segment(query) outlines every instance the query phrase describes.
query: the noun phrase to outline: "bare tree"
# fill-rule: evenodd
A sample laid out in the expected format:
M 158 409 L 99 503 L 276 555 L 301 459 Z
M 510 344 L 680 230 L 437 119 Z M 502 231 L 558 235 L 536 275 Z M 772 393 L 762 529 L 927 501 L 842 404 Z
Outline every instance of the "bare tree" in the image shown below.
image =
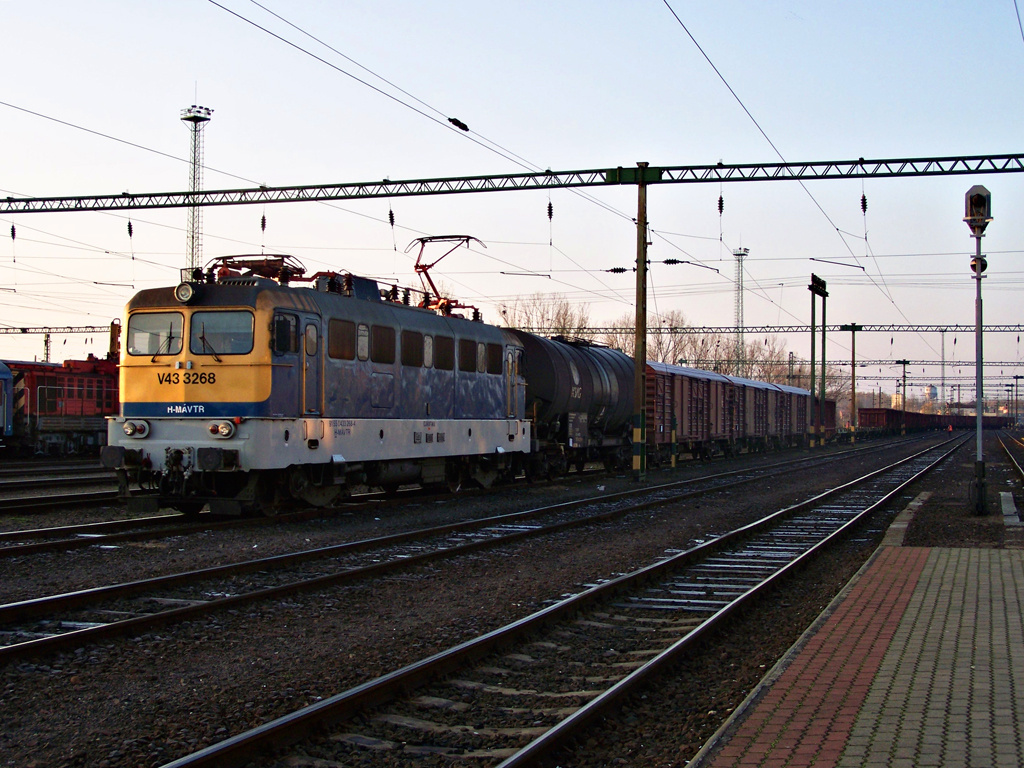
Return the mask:
M 682 312 L 675 309 L 656 321 L 653 317 L 648 319 L 647 359 L 652 361 L 686 365 L 693 367 L 711 367 L 716 354 L 723 354 L 728 345 L 723 345 L 721 337 L 717 334 L 672 333 L 672 329 L 690 328 Z M 627 313 L 611 323 L 613 331 L 602 336 L 600 341 L 610 347 L 619 349 L 632 357 L 635 351 L 635 317 Z
M 610 327 L 615 330 L 602 335 L 600 341 L 607 346 L 621 351 L 632 358 L 635 352 L 635 316 L 626 313 L 611 323 Z
M 505 325 L 514 328 L 554 328 L 554 335 L 560 335 L 572 338 L 590 338 L 594 335 L 589 329 L 589 306 L 571 303 L 562 296 L 536 293 L 528 297 L 516 297 L 513 302 L 498 305 Z

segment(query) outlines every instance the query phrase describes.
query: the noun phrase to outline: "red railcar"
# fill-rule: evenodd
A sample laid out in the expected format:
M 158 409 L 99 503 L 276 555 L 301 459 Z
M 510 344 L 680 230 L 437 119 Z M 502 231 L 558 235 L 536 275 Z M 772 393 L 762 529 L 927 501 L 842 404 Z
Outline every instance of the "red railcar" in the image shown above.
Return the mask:
M 803 443 L 807 436 L 807 406 L 810 393 L 801 389 L 724 375 L 713 372 L 649 361 L 647 365 L 646 391 L 648 457 L 653 464 L 664 461 L 671 455 L 673 440 L 678 451 L 701 457 L 745 451 L 751 452 Z M 831 424 L 831 433 L 835 428 L 835 402 L 826 400 L 826 424 Z
M 858 426 L 860 430 L 883 433 L 899 433 L 905 424 L 906 432 L 949 429 L 976 429 L 976 415 L 954 414 L 932 414 L 888 408 L 858 408 Z M 983 416 L 983 429 L 1007 428 L 1012 425 L 1013 418 L 992 415 Z
M 7 447 L 23 454 L 43 453 L 57 455 L 97 451 L 106 441 L 106 417 L 119 413 L 118 370 L 116 361 L 89 356 L 84 360 L 70 360 L 59 363 L 20 361 L 5 361 L 12 373 L 12 422 L 13 432 Z

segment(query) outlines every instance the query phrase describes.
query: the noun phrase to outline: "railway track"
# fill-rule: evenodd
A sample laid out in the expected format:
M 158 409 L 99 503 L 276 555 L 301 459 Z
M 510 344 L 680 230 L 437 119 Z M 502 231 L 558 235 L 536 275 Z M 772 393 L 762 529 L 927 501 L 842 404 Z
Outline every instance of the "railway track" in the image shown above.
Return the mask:
M 738 611 L 751 606 L 772 587 L 825 549 L 854 531 L 900 491 L 951 454 L 963 443 L 963 438 L 924 451 L 850 483 L 628 575 L 596 585 L 521 620 L 167 764 L 165 768 L 244 765 L 273 750 L 280 765 L 384 765 L 412 759 L 473 760 L 473 764 L 507 768 L 540 764 L 631 695 L 656 682 L 659 675 Z
M 114 501 L 117 497 L 116 489 L 117 479 L 111 471 L 98 466 L 95 462 L 78 461 L 57 463 L 29 462 L 10 464 L 0 469 L 0 515 L 29 514 L 48 512 L 63 506 L 70 507 Z M 58 489 L 70 489 L 60 493 L 53 493 Z
M 204 514 L 199 521 L 182 522 L 183 516 L 177 513 L 151 517 L 9 531 L 0 532 L 0 558 L 78 549 L 93 546 L 116 545 L 123 542 L 148 540 L 183 535 L 215 529 L 220 530 L 235 527 L 247 527 L 269 522 L 233 518 L 229 521 L 218 519 L 214 526 Z M 342 507 L 322 510 L 309 510 L 279 515 L 272 519 L 276 522 L 292 522 L 336 513 L 340 510 L 349 513 L 374 505 L 378 508 L 401 504 L 418 497 L 418 492 L 412 491 L 397 497 L 382 497 L 378 494 L 366 494 L 363 503 L 356 498 Z M 59 505 L 62 499 L 71 498 L 70 505 L 101 502 L 113 498 L 102 491 L 101 495 L 45 497 L 36 508 L 36 500 L 30 500 L 27 512 Z M 846 456 L 883 450 L 892 444 L 872 444 L 836 454 Z M 774 462 L 765 466 L 791 466 L 809 461 L 801 458 Z M 20 500 L 12 501 L 11 511 L 25 511 Z M 0 498 L 0 515 L 5 509 L 5 501 Z
M 1024 447 L 1024 443 L 1018 438 L 1008 432 L 1003 432 L 998 438 L 1000 445 L 1006 454 L 1018 477 L 1024 480 Z
M 62 460 L 38 460 L 5 462 L 0 468 L 0 480 L 13 477 L 31 476 L 36 474 L 70 472 L 110 472 L 99 465 L 98 458 L 91 457 L 84 459 Z
M 777 472 L 803 470 L 848 458 L 851 451 L 774 463 L 523 511 L 336 545 L 22 601 L 0 606 L 0 663 L 17 658 L 61 651 L 107 638 L 132 634 L 243 604 L 370 578 L 482 549 L 497 548 L 526 538 L 544 536 L 574 527 L 598 524 L 644 509 L 762 481 Z M 136 531 L 112 536 L 144 538 L 154 535 Z M 84 540 L 83 546 L 114 542 L 114 538 Z M 193 524 L 185 529 L 186 533 L 202 529 Z M 214 525 L 237 526 L 237 520 Z

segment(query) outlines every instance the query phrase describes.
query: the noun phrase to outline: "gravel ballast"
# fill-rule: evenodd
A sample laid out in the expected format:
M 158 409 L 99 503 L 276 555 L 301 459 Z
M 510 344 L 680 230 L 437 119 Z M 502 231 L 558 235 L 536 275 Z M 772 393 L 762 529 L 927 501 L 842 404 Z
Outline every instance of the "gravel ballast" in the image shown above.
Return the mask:
M 643 567 L 672 549 L 682 549 L 840 483 L 882 462 L 879 457 L 854 460 L 842 469 L 795 473 L 750 490 L 691 501 L 683 511 L 649 510 L 606 525 L 590 527 L 406 571 L 398 576 L 255 605 L 134 637 L 0 668 L 0 764 L 15 766 L 156 766 L 520 618 L 586 584 Z M 800 583 L 783 589 L 743 633 L 730 633 L 643 699 L 632 703 L 575 749 L 560 765 L 683 765 L 870 555 L 874 544 L 862 542 L 803 572 Z M 434 504 L 416 503 L 387 515 L 363 514 L 284 526 L 208 533 L 174 540 L 0 561 L 3 602 L 360 538 L 459 517 L 487 515 L 634 484 L 629 479 L 583 477 L 552 486 L 516 488 L 515 492 Z M 947 467 L 921 485 L 934 494 L 908 532 L 908 543 L 928 546 L 1001 545 L 999 524 L 969 515 L 965 494 L 972 458 L 963 450 Z M 653 473 L 648 482 L 663 482 L 702 469 L 694 466 L 671 474 Z M 993 488 L 1001 482 L 995 461 L 989 470 Z

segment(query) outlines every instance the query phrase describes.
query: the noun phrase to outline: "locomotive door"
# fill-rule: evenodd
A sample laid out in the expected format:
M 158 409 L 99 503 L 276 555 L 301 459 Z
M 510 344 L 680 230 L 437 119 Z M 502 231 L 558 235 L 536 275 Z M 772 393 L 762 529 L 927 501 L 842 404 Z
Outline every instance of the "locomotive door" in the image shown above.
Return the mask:
M 523 373 L 523 360 L 524 350 L 516 347 L 506 347 L 506 393 L 508 418 L 520 420 L 526 418 L 526 383 Z
M 320 413 L 321 389 L 320 364 L 320 326 L 318 321 L 314 319 L 309 319 L 304 322 L 303 345 L 303 362 L 302 371 L 303 413 L 307 415 Z

